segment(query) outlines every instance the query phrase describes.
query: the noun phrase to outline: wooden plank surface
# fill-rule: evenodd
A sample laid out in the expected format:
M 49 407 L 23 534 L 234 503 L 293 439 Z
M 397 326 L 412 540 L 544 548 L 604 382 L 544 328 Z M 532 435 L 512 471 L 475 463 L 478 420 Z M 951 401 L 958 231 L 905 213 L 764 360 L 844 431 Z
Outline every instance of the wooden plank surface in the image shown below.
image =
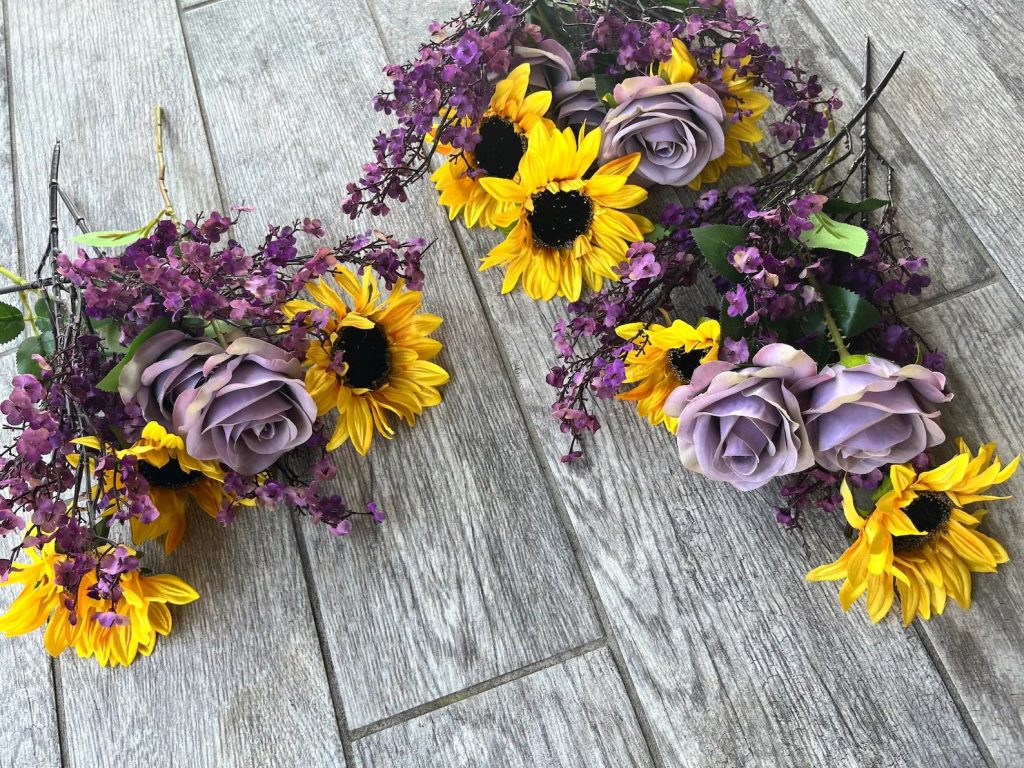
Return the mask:
M 602 649 L 548 668 L 424 716 L 361 739 L 354 745 L 359 768 L 474 768 L 490 766 L 505 768 L 578 768 L 627 768 L 653 765 L 633 713 L 625 703 L 625 692 L 608 652 Z
M 876 77 L 901 49 L 910 53 L 881 105 L 915 146 L 923 164 L 929 169 L 1008 278 L 1015 292 L 1024 293 L 1024 261 L 1020 257 L 1018 244 L 1024 240 L 1024 223 L 1017 210 L 1024 193 L 1024 158 L 1018 150 L 1021 90 L 1014 77 L 1006 77 L 1007 63 L 1020 64 L 1019 46 L 1009 38 L 1019 30 L 1020 4 L 1007 0 L 989 0 L 972 13 L 973 3 L 930 0 L 863 0 L 854 4 L 844 0 L 788 0 L 795 5 L 800 4 L 823 26 L 829 37 L 828 49 L 850 62 L 860 62 L 865 36 L 870 35 L 877 48 Z M 983 11 L 989 22 L 980 25 L 976 20 Z M 991 30 L 1000 24 L 1006 27 L 997 35 Z M 913 188 L 904 190 L 903 198 L 914 194 Z
M 142 755 L 147 765 L 340 765 L 344 758 L 293 533 L 286 515 L 257 510 L 223 531 L 212 521 L 194 516 L 186 541 L 169 561 L 153 552 L 152 567 L 178 574 L 197 587 L 203 599 L 174 613 L 175 632 L 161 640 L 154 655 L 124 670 L 101 669 L 94 661 L 63 656 L 57 663 L 66 737 L 66 765 L 136 765 Z M 168 109 L 169 184 L 181 210 L 208 210 L 218 196 L 173 0 L 20 0 L 7 4 L 22 226 L 28 241 L 43 244 L 45 170 L 54 138 L 64 139 L 63 178 L 96 227 L 136 226 L 159 209 L 152 152 L 151 109 L 158 100 Z
M 919 625 L 948 674 L 994 765 L 1024 765 L 1024 609 L 1020 603 L 1024 588 L 1024 516 L 1020 512 L 1024 493 L 1024 474 L 1019 473 L 997 492 L 1014 495 L 1013 501 L 991 502 L 983 530 L 1003 543 L 1012 560 L 996 574 L 975 576 L 972 609 L 966 613 L 954 605 L 939 619 Z M 949 435 L 962 435 L 974 447 L 981 441 L 995 440 L 1005 460 L 1024 449 L 1024 367 L 1020 351 L 1024 345 L 1024 309 L 1019 298 L 1004 285 L 998 284 L 918 312 L 912 319 L 928 340 L 950 354 L 951 389 L 956 393 L 947 422 Z
M 804 585 L 801 578 L 809 567 L 832 559 L 845 545 L 839 526 L 816 525 L 795 533 L 780 530 L 767 512 L 771 495 L 741 495 L 680 470 L 669 435 L 646 427 L 621 403 L 602 409 L 606 424 L 591 445 L 590 467 L 565 467 L 556 460 L 565 447 L 547 413 L 552 394 L 541 374 L 551 360 L 550 329 L 559 305 L 539 306 L 519 294 L 499 297 L 500 274 L 487 273 L 477 278 L 495 329 L 517 329 L 497 336 L 513 368 L 537 438 L 575 526 L 642 703 L 650 717 L 659 750 L 667 765 L 806 764 L 866 765 L 888 763 L 893 755 L 922 756 L 944 765 L 979 765 L 983 760 L 919 638 L 893 620 L 874 628 L 861 613 L 843 616 L 833 594 Z M 379 6 L 381 27 L 395 36 L 400 56 L 408 53 L 425 17 L 451 15 L 451 4 L 391 3 Z M 495 240 L 475 232 L 464 236 L 468 264 L 474 265 Z
M 453 374 L 442 405 L 426 411 L 414 429 L 400 428 L 394 441 L 375 440 L 368 459 L 361 459 L 346 445 L 338 453 L 342 489 L 356 500 L 370 491 L 392 516 L 382 527 L 359 526 L 349 541 L 335 542 L 324 532 L 301 522 L 324 633 L 350 728 L 357 728 L 593 640 L 602 634 L 529 442 L 511 389 L 445 216 L 424 196 L 384 220 L 354 224 L 341 217 L 340 204 L 345 182 L 358 174 L 380 120 L 371 112 L 370 95 L 376 90 L 385 56 L 366 22 L 366 8 L 355 0 L 225 0 L 184 14 L 226 196 L 257 202 L 261 219 L 319 215 L 334 235 L 380 225 L 402 236 L 421 234 L 439 238 L 429 259 L 425 308 L 446 318 L 437 335 L 446 345 L 439 362 Z M 233 44 L 221 45 L 224 29 L 233 29 Z

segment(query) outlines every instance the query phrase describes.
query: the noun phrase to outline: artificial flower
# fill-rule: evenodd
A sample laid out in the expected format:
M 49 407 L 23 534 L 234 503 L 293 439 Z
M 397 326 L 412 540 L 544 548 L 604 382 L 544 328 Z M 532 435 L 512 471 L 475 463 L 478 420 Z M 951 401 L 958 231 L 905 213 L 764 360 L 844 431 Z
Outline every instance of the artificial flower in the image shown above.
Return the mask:
M 860 514 L 845 480 L 842 487 L 843 508 L 848 524 L 858 533 L 855 542 L 833 563 L 815 568 L 805 577 L 810 581 L 844 580 L 839 596 L 844 611 L 866 593 L 868 615 L 876 623 L 888 613 L 899 590 L 904 626 L 917 617 L 927 620 L 942 613 L 950 596 L 966 609 L 971 605 L 972 572 L 995 572 L 998 565 L 1007 562 L 1008 555 L 1000 543 L 976 530 L 986 511 L 963 509 L 968 505 L 1006 497 L 988 495 L 988 490 L 1012 477 L 1018 465 L 1019 455 L 1004 467 L 995 455 L 995 444 L 984 444 L 975 456 L 961 439 L 956 456 L 934 469 L 918 473 L 910 465 L 893 465 L 888 476 L 892 487 L 878 498 L 874 509 L 865 517 Z
M 737 70 L 729 66 L 722 66 L 721 77 L 729 96 L 723 94 L 722 103 L 725 109 L 725 129 L 724 150 L 722 154 L 708 163 L 700 174 L 689 183 L 695 190 L 702 185 L 715 183 L 728 168 L 751 165 L 751 159 L 744 150 L 743 144 L 755 144 L 763 139 L 763 134 L 758 125 L 758 121 L 771 104 L 770 98 L 756 90 L 754 78 L 740 75 Z M 659 75 L 669 83 L 702 83 L 696 62 L 683 41 L 677 38 L 673 40 L 671 58 L 659 66 Z
M 637 153 L 613 160 L 587 175 L 599 152 L 601 131 L 581 128 L 578 137 L 570 129 L 550 132 L 540 128 L 531 132 L 529 147 L 521 162 L 519 180 L 484 177 L 480 183 L 496 199 L 513 207 L 495 216 L 497 225 L 511 228 L 505 240 L 493 249 L 481 264 L 481 271 L 504 263 L 507 267 L 501 291 L 508 294 L 521 281 L 530 298 L 548 300 L 557 295 L 578 300 L 584 284 L 597 291 L 605 279 L 619 280 L 614 268 L 624 260 L 629 245 L 654 228 L 646 217 L 621 211 L 643 202 L 648 195 L 642 188 L 625 183 L 641 159 Z
M 118 582 L 119 598 L 115 606 L 90 595 L 98 581 L 95 568 L 85 571 L 77 585 L 74 616 L 68 609 L 59 576 L 66 559 L 51 542 L 38 549 L 26 549 L 28 563 L 12 568 L 6 583 L 22 585 L 22 590 L 0 619 L 0 631 L 9 636 L 23 635 L 45 625 L 44 646 L 53 657 L 72 647 L 80 657 L 95 657 L 102 666 L 130 665 L 140 654 L 147 656 L 152 652 L 159 636 L 169 634 L 173 622 L 167 604 L 183 605 L 198 599 L 198 593 L 180 578 L 167 574 L 146 575 L 137 570 L 123 573 Z M 134 555 L 130 549 L 119 547 L 123 554 Z
M 695 327 L 681 320 L 675 320 L 669 327 L 658 324 L 631 323 L 618 326 L 615 331 L 621 338 L 633 342 L 634 347 L 626 356 L 626 383 L 635 384 L 633 388 L 616 396 L 620 399 L 637 402 L 638 413 L 653 426 L 664 424 L 667 430 L 675 435 L 677 419 L 665 414 L 663 408 L 667 399 L 676 388 L 689 383 L 698 365 L 718 359 L 720 340 L 720 324 L 714 320 L 705 320 Z
M 665 403 L 665 414 L 679 419 L 676 431 L 680 459 L 685 467 L 713 479 L 727 482 L 743 492 L 762 487 L 776 478 L 808 469 L 815 463 L 794 386 L 818 370 L 814 360 L 805 352 L 786 344 L 776 343 L 764 346 L 752 357 L 752 366 L 741 368 L 723 361 L 713 361 L 697 367 L 690 383 L 677 388 Z
M 224 488 L 225 471 L 217 462 L 198 459 L 187 453 L 183 439 L 156 422 L 149 422 L 143 430 L 141 437 L 128 448 L 111 451 L 119 460 L 131 455 L 136 458 L 138 470 L 149 486 L 149 497 L 159 514 L 153 521 L 143 522 L 137 515 L 130 518 L 133 542 L 139 544 L 165 535 L 164 548 L 168 555 L 175 550 L 183 538 L 187 528 L 186 512 L 190 501 L 213 518 L 217 516 L 227 495 Z M 96 490 L 98 494 L 111 500 L 125 491 L 120 472 L 112 469 L 104 472 L 102 486 Z M 110 447 L 92 435 L 73 440 L 77 444 L 99 452 L 110 451 Z M 77 455 L 72 453 L 67 457 L 72 464 L 77 463 Z M 117 512 L 115 504 L 104 511 L 109 515 Z
M 453 156 L 433 173 L 431 178 L 440 194 L 439 202 L 448 208 L 452 221 L 461 213 L 467 226 L 495 227 L 496 215 L 510 209 L 510 204 L 501 202 L 488 194 L 479 182 L 484 178 L 514 179 L 518 177 L 520 161 L 527 149 L 530 131 L 538 126 L 553 130 L 553 125 L 544 116 L 551 104 L 551 92 L 542 90 L 527 95 L 531 72 L 530 64 L 522 63 L 495 87 L 489 109 L 484 114 L 477 129 L 479 140 L 473 150 L 455 153 L 452 147 L 442 144 L 436 148 L 440 154 Z
M 389 422 L 389 413 L 412 425 L 423 409 L 441 403 L 439 387 L 448 381 L 449 373 L 431 361 L 443 346 L 429 335 L 443 322 L 439 316 L 418 312 L 422 299 L 421 292 L 406 290 L 401 280 L 386 297 L 381 297 L 375 277 L 368 271 L 361 278 L 345 267 L 330 272 L 349 300 L 345 299 L 325 281 L 307 284 L 307 290 L 316 303 L 297 299 L 284 306 L 286 317 L 304 322 L 311 321 L 311 313 L 326 311 L 328 316 L 319 336 L 312 335 L 305 357 L 307 387 L 321 416 L 336 409 L 339 417 L 326 449 L 333 450 L 350 440 L 360 455 L 368 453 L 375 430 L 388 439 L 395 433 Z
M 685 81 L 670 83 L 658 76 L 639 76 L 628 78 L 615 86 L 613 93 L 616 105 L 606 116 L 602 124 L 602 142 L 599 158 L 605 162 L 636 151 L 641 159 L 630 179 L 641 186 L 661 185 L 681 187 L 700 177 L 709 164 L 722 156 L 725 150 L 724 109 L 721 99 L 709 86 Z
M 306 444 L 312 436 L 317 409 L 303 382 L 303 369 L 300 361 L 290 353 L 266 341 L 250 337 L 240 337 L 233 340 L 220 354 L 209 358 L 202 369 L 204 381 L 178 395 L 172 408 L 175 430 L 184 436 L 187 450 L 198 459 L 217 460 L 241 474 L 251 476 L 264 471 L 287 452 Z

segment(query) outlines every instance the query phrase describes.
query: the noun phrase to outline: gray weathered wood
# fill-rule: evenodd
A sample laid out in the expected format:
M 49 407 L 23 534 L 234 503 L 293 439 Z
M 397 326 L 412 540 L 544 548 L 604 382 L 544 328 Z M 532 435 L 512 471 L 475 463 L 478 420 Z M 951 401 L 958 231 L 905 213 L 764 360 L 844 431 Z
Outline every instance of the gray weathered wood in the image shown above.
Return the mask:
M 43 647 L 41 633 L 12 638 L 0 635 L 0 675 L 3 679 L 2 691 L 5 708 L 17 715 L 8 718 L 6 726 L 0 732 L 0 766 L 12 768 L 19 766 L 55 767 L 60 765 L 60 747 L 51 662 Z M 10 380 L 16 374 L 13 354 L 5 354 L 0 359 L 0 387 L 5 393 Z M 0 585 L 0 613 L 4 612 L 20 592 L 20 587 Z M 13 542 L 0 538 L 0 556 L 9 557 Z M 5 447 L 12 443 L 11 432 L 1 431 L 0 440 Z M 9 188 L 1 188 L 1 194 Z
M 919 626 L 934 649 L 994 764 L 1009 766 L 1024 764 L 1024 610 L 1020 604 L 1024 588 L 1024 572 L 1019 561 L 1024 552 L 1024 516 L 1020 513 L 1024 488 L 1024 474 L 1019 473 L 997 493 L 1014 495 L 1014 500 L 992 502 L 982 529 L 1005 545 L 1012 561 L 1000 568 L 998 575 L 981 574 L 974 578 L 973 607 L 966 613 L 953 604 L 942 617 Z M 950 354 L 950 387 L 956 394 L 947 419 L 947 435 L 962 435 L 975 449 L 981 441 L 996 441 L 1004 461 L 1024 450 L 1024 365 L 1020 356 L 1024 341 L 1024 310 L 1019 299 L 1004 285 L 997 284 L 918 312 L 911 318 L 929 341 Z
M 68 765 L 182 765 L 339 765 L 344 759 L 292 527 L 285 514 L 263 510 L 247 513 L 225 531 L 204 516 L 194 516 L 187 540 L 169 560 L 148 547 L 152 568 L 178 574 L 197 587 L 203 599 L 174 612 L 175 631 L 159 642 L 154 655 L 122 670 L 101 669 L 94 661 L 65 656 L 57 662 Z M 39 195 L 54 138 L 64 138 L 63 177 L 95 227 L 137 226 L 161 207 L 155 184 L 151 111 L 157 101 L 167 107 L 168 180 L 180 210 L 207 209 L 219 198 L 173 0 L 85 0 L 71 3 L 54 0 L 22 0 L 8 4 L 21 219 L 30 249 L 43 247 L 45 204 Z
M 542 476 L 465 266 L 441 212 L 426 198 L 401 207 L 388 219 L 352 224 L 339 213 L 345 182 L 357 175 L 380 121 L 369 104 L 386 60 L 360 1 L 227 0 L 184 14 L 226 196 L 256 202 L 261 219 L 320 215 L 334 236 L 378 225 L 402 236 L 421 234 L 439 238 L 429 258 L 426 308 L 446 318 L 437 335 L 446 344 L 440 362 L 453 374 L 443 404 L 424 413 L 414 430 L 402 427 L 392 442 L 376 438 L 368 459 L 363 460 L 347 445 L 337 452 L 343 491 L 357 502 L 370 491 L 392 516 L 382 527 L 360 526 L 349 541 L 335 542 L 323 531 L 301 523 L 326 640 L 350 727 L 356 728 L 600 637 L 592 606 Z M 221 45 L 223 29 L 233 29 L 232 45 Z
M 601 649 L 567 661 L 355 742 L 356 759 L 361 768 L 475 768 L 482 765 L 506 768 L 578 768 L 621 768 L 653 765 L 608 651 Z
M 560 305 L 534 304 L 521 294 L 499 297 L 500 274 L 488 273 L 477 278 L 535 431 L 573 522 L 664 760 L 669 765 L 801 764 L 882 765 L 900 754 L 913 764 L 914 755 L 947 765 L 979 765 L 983 760 L 917 634 L 902 630 L 895 619 L 873 628 L 860 611 L 844 617 L 831 590 L 804 584 L 801 577 L 811 566 L 834 558 L 845 547 L 840 521 L 817 520 L 804 531 L 786 532 L 776 527 L 768 511 L 770 494 L 743 495 L 680 470 L 669 435 L 643 425 L 625 404 L 612 404 L 602 410 L 606 425 L 591 444 L 589 467 L 566 467 L 556 461 L 564 446 L 547 413 L 552 391 L 543 383 L 543 371 L 551 360 L 549 329 Z M 381 22 L 397 36 L 399 50 L 419 37 L 424 3 L 388 3 Z M 495 239 L 475 232 L 464 236 L 468 264 L 475 264 Z M 445 16 L 449 10 L 434 4 L 427 12 Z
M 991 16 L 998 12 L 1008 26 L 1001 38 L 972 22 L 967 3 L 946 3 L 933 0 L 902 0 L 898 3 L 875 0 L 853 3 L 843 0 L 815 0 L 803 4 L 828 32 L 828 49 L 859 66 L 866 34 L 871 36 L 876 48 L 876 75 L 901 49 L 909 52 L 904 66 L 883 99 L 882 108 L 915 146 L 923 164 L 928 168 L 1020 294 L 1024 288 L 1024 261 L 1019 258 L 1019 244 L 1024 238 L 1024 224 L 1017 210 L 1024 191 L 1024 159 L 1015 148 L 1019 145 L 1018 116 L 1021 102 L 1019 86 L 1011 86 L 1003 65 L 992 63 L 1020 59 L 1017 43 L 1007 47 L 1008 34 L 1016 29 L 1012 20 L 1019 15 L 1018 3 L 992 0 L 983 6 Z M 914 194 L 914 189 L 904 189 L 903 198 Z

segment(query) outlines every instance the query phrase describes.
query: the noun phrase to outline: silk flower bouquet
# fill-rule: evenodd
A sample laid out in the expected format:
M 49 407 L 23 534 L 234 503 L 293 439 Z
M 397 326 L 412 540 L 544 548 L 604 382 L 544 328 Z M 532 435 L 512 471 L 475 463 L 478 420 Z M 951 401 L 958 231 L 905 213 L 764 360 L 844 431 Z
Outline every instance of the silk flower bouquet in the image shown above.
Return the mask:
M 23 307 L 0 303 L 0 332 L 5 343 L 25 334 L 17 350 L 18 376 L 0 406 L 10 437 L 0 459 L 0 533 L 18 539 L 0 565 L 3 582 L 22 589 L 0 620 L 0 630 L 13 637 L 45 626 L 44 647 L 54 657 L 69 648 L 106 666 L 124 665 L 152 652 L 158 637 L 171 631 L 170 606 L 193 602 L 199 594 L 180 578 L 147 570 L 141 545 L 159 539 L 171 554 L 184 538 L 189 517 L 196 509 L 226 524 L 259 503 L 298 510 L 336 535 L 348 534 L 355 516 L 385 519 L 377 503 L 351 508 L 336 491 L 333 451 L 351 448 L 366 455 L 375 433 L 390 439 L 396 418 L 411 425 L 425 408 L 438 404 L 448 373 L 432 361 L 442 344 L 431 337 L 442 318 L 421 311 L 423 240 L 402 241 L 376 232 L 328 244 L 321 221 L 308 218 L 289 226 L 270 226 L 254 248 L 245 247 L 230 234 L 246 208 L 178 221 L 164 184 L 160 113 L 156 119 L 159 179 L 166 207 L 142 228 L 126 232 L 90 232 L 58 180 L 59 144 L 55 151 L 50 188 L 51 237 L 32 282 L 7 271 Z M 59 198 L 83 227 L 76 253 L 61 252 L 56 222 Z
M 379 134 L 363 177 L 349 185 L 344 210 L 382 214 L 428 172 L 452 220 L 502 231 L 505 239 L 481 260 L 481 270 L 504 266 L 503 293 L 521 286 L 532 299 L 568 298 L 567 315 L 553 328 L 558 360 L 546 377 L 559 394 L 551 412 L 572 440 L 563 462 L 582 458 L 581 439 L 599 428 L 591 400 L 613 398 L 635 402 L 639 416 L 674 435 L 683 467 L 748 492 L 782 479 L 777 522 L 792 528 L 812 506 L 843 518 L 853 542 L 835 562 L 810 571 L 810 580 L 843 580 L 839 599 L 845 610 L 865 594 L 869 617 L 877 623 L 890 611 L 898 591 L 904 623 L 942 613 L 949 599 L 970 606 L 972 572 L 993 572 L 1009 558 L 1001 544 L 978 530 L 993 488 L 1014 474 L 1018 458 L 1003 466 L 990 443 L 973 452 L 962 440 L 948 441 L 939 412 L 949 399 L 943 354 L 929 346 L 900 316 L 900 297 L 919 295 L 928 285 L 927 265 L 898 227 L 892 169 L 871 143 L 867 123 L 871 108 L 899 66 L 901 56 L 874 89 L 865 75 L 862 105 L 844 126 L 837 121 L 841 99 L 763 40 L 764 24 L 739 12 L 731 0 L 683 0 L 654 4 L 636 0 L 477 0 L 466 13 L 432 27 L 415 60 L 386 68 L 390 84 L 374 105 L 398 121 L 392 132 Z M 700 317 L 678 315 L 678 298 L 706 274 L 721 298 Z M 888 200 L 868 195 L 870 167 L 884 168 Z M 636 209 L 645 202 L 658 210 L 654 222 Z M 937 458 L 944 446 L 952 446 L 952 459 Z

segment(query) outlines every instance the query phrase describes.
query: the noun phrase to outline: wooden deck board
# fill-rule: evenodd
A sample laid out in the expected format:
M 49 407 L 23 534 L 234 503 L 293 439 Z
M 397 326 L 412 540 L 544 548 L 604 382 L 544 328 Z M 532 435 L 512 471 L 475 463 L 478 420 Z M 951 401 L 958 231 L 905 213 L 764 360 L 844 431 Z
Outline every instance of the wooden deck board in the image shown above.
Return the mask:
M 352 224 L 339 213 L 345 182 L 357 174 L 379 121 L 369 105 L 385 60 L 380 45 L 355 18 L 366 18 L 365 6 L 355 0 L 325 3 L 313 0 L 227 0 L 185 14 L 226 196 L 256 202 L 260 220 L 319 215 L 334 236 L 378 226 L 402 236 L 421 234 L 438 238 L 429 259 L 425 307 L 446 319 L 436 335 L 446 344 L 439 362 L 453 373 L 441 405 L 424 413 L 414 430 L 401 426 L 393 442 L 376 438 L 368 459 L 360 459 L 348 445 L 337 452 L 343 491 L 356 503 L 370 492 L 392 516 L 383 526 L 359 525 L 350 540 L 332 540 L 327 533 L 300 522 L 326 640 L 350 728 L 356 728 L 591 641 L 601 634 L 564 531 L 549 496 L 465 266 L 440 210 L 424 195 L 386 219 Z M 226 47 L 219 44 L 222 29 L 235 29 L 235 43 Z
M 155 654 L 128 669 L 110 670 L 70 655 L 57 660 L 68 765 L 135 765 L 141 754 L 151 766 L 296 764 L 332 766 L 342 764 L 341 745 L 292 529 L 286 516 L 255 510 L 224 531 L 209 519 L 195 520 L 185 544 L 168 560 L 149 548 L 150 567 L 178 574 L 197 587 L 203 599 L 174 612 L 175 632 L 160 641 Z M 63 180 L 95 227 L 134 227 L 152 217 L 161 205 L 155 182 L 151 109 L 159 101 L 167 108 L 168 177 L 172 195 L 182 210 L 208 210 L 219 198 L 173 0 L 75 0 L 21 0 L 8 4 L 19 189 L 23 227 L 30 253 L 44 244 L 45 184 L 53 140 L 64 139 Z M 37 635 L 35 657 L 46 658 Z
M 477 768 L 484 765 L 505 768 L 623 768 L 652 766 L 651 760 L 614 666 L 606 650 L 598 650 L 522 678 L 430 714 L 361 739 L 355 746 L 359 768 Z

